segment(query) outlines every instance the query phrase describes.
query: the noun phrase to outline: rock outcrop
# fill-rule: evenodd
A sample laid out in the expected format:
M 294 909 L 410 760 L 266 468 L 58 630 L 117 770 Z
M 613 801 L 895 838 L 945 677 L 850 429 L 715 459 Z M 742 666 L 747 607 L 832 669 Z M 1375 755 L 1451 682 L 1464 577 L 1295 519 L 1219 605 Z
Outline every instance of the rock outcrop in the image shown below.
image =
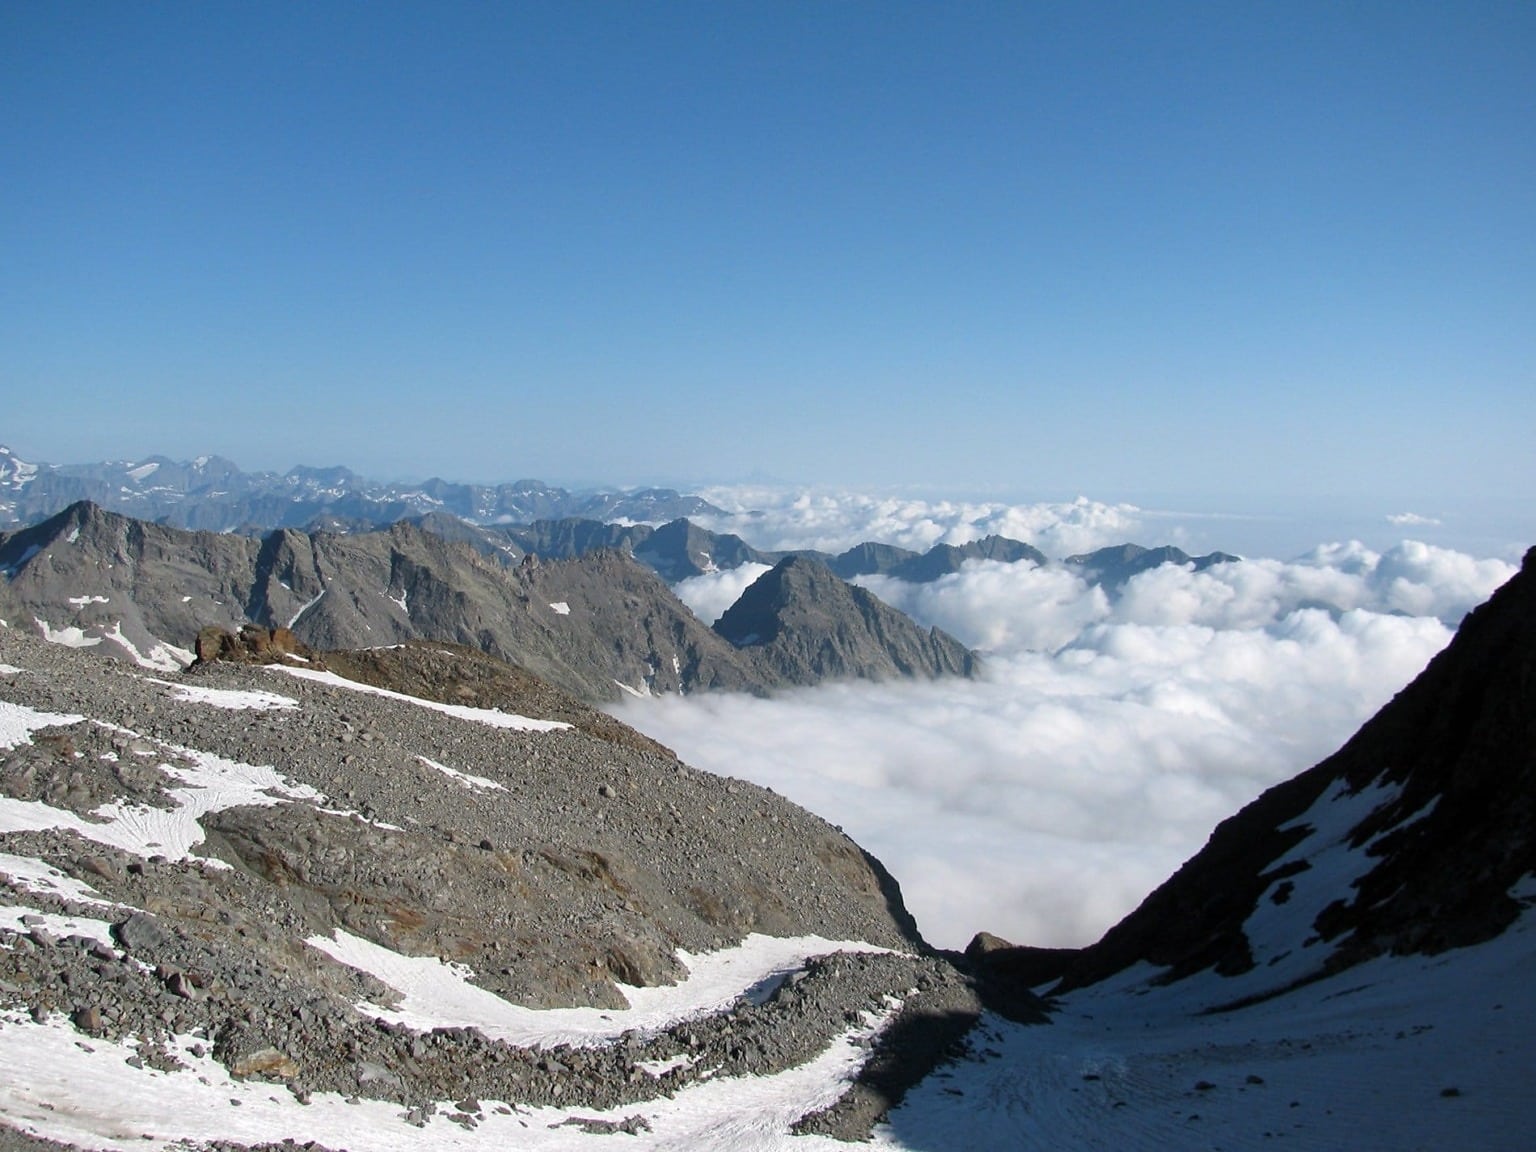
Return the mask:
M 1238 561 L 1240 557 L 1219 551 L 1193 557 L 1175 546 L 1149 548 L 1129 543 L 1099 549 L 1092 552 L 1068 557 L 1061 563 L 1075 571 L 1089 583 L 1101 585 L 1116 593 L 1135 576 L 1166 564 L 1188 565 L 1197 572 L 1218 564 Z

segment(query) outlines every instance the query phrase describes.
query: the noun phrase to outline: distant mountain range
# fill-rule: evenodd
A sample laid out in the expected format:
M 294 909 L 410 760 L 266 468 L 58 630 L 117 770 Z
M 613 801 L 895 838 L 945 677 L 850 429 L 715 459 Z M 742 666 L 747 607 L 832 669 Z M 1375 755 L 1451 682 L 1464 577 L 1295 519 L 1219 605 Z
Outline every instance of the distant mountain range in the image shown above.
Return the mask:
M 767 691 L 829 680 L 975 675 L 979 658 L 953 637 L 918 623 L 849 581 L 878 575 L 916 583 L 937 581 L 976 561 L 1048 565 L 1054 562 L 1028 543 L 997 536 L 920 552 L 871 541 L 838 553 L 759 550 L 735 534 L 710 532 L 685 516 L 725 514 L 700 498 L 662 489 L 574 494 L 533 481 L 490 487 L 451 484 L 381 485 L 341 468 L 246 474 L 221 457 L 61 466 L 28 463 L 0 447 L 0 520 L 17 526 L 0 538 L 0 619 L 29 621 L 49 640 L 128 656 L 142 665 L 171 670 L 191 662 L 194 638 L 204 626 L 287 628 L 316 649 L 363 648 L 418 639 L 462 643 L 516 664 L 588 700 L 612 700 L 623 692 Z M 1167 562 L 1203 568 L 1238 558 L 1126 544 L 1066 558 L 1061 564 L 1115 595 L 1133 576 Z M 713 628 L 697 619 L 667 585 L 750 562 L 769 568 Z
M 377 531 L 407 519 L 442 539 L 466 544 L 503 564 L 515 564 L 530 554 L 543 559 L 573 559 L 603 548 L 626 551 L 670 583 L 752 562 L 772 566 L 793 555 L 819 560 L 844 581 L 877 574 L 919 584 L 937 580 L 975 559 L 1048 565 L 1052 560 L 1030 544 L 995 535 L 961 545 L 939 544 L 922 553 L 881 542 L 863 542 L 837 555 L 815 550 L 762 550 L 733 534 L 710 532 L 687 518 L 727 514 L 701 497 L 658 488 L 574 493 L 530 479 L 494 486 L 455 484 L 436 479 L 413 485 L 368 480 L 344 467 L 296 467 L 285 473 L 243 473 L 232 461 L 214 455 L 179 463 L 164 457 L 80 465 L 26 463 L 0 445 L 0 527 L 38 524 L 78 502 L 170 527 L 254 535 L 285 528 L 338 534 Z M 1127 543 L 1063 559 L 1086 580 L 1115 591 L 1136 574 L 1165 563 L 1193 564 L 1196 570 L 1239 558 L 1221 551 L 1193 557 L 1174 547 L 1147 548 Z
M 186 463 L 155 455 L 142 460 L 66 465 L 25 462 L 0 445 L 0 526 L 34 524 L 81 500 L 140 519 L 188 529 L 251 533 L 286 527 L 321 527 L 333 530 L 378 528 L 405 518 L 441 512 L 477 523 L 520 523 L 573 516 L 604 520 L 660 521 L 721 512 L 707 501 L 666 489 L 574 493 L 533 480 L 490 486 L 452 483 L 434 478 L 417 484 L 385 483 L 363 478 L 345 467 L 296 467 L 285 473 L 244 471 L 225 457 L 205 456 Z

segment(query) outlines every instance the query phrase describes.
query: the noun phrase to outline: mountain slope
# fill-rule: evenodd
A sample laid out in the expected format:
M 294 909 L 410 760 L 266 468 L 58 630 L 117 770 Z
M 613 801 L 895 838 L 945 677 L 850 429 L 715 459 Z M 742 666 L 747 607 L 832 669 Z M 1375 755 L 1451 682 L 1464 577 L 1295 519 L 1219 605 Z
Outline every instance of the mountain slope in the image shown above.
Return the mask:
M 343 680 L 311 657 L 282 667 L 212 664 L 170 679 L 98 661 L 11 629 L 0 635 L 0 1148 L 19 1130 L 86 1147 L 178 1148 L 210 1141 L 322 1140 L 332 1147 L 451 1147 L 484 1125 L 482 1147 L 519 1146 L 531 1115 L 556 1148 L 675 1122 L 674 1094 L 734 1096 L 712 1110 L 723 1119 L 762 1086 L 801 1084 L 777 1131 L 836 1100 L 896 1005 L 945 1017 L 975 1000 L 951 965 L 926 956 L 893 878 L 837 830 L 765 789 L 693 771 L 642 737 L 484 656 L 423 646 L 334 656 L 390 688 Z M 612 1126 L 582 1127 L 612 1109 Z
M 966 960 L 1002 998 L 1034 985 L 1049 990 L 1052 1027 L 1027 1029 L 988 1019 L 973 1034 L 969 1051 L 912 1093 L 875 1136 L 886 1147 L 927 1149 L 1012 1146 L 1125 1149 L 1286 1147 L 1295 1149 L 1472 1147 L 1513 1152 L 1528 1148 L 1536 1114 L 1530 1091 L 1536 960 L 1536 555 L 1531 549 L 1518 574 L 1466 619 L 1449 647 L 1333 756 L 1272 790 L 1217 828 L 1206 847 L 1099 942 L 1081 951 L 1015 948 L 983 935 L 973 942 Z
M 593 554 L 561 564 L 530 563 L 511 572 L 468 548 L 402 522 L 386 532 L 342 535 L 281 530 L 259 540 L 229 534 L 191 533 L 121 517 L 90 505 L 78 505 L 41 525 L 0 538 L 0 567 L 6 574 L 6 594 L 19 621 L 35 620 L 46 635 L 82 646 L 102 644 L 168 670 L 191 660 L 191 641 L 201 627 L 215 625 L 234 631 L 245 621 L 291 629 L 312 648 L 357 648 L 428 638 L 467 644 L 513 661 L 588 699 L 616 698 L 621 684 L 664 692 L 709 685 L 761 691 L 765 686 L 734 650 L 697 621 L 650 570 L 616 553 Z

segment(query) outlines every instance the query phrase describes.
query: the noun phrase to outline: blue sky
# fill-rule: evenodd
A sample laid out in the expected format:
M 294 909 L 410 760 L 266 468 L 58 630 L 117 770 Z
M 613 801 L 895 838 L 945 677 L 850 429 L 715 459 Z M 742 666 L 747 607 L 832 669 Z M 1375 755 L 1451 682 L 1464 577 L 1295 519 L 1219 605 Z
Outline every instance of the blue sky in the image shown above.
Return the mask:
M 1536 467 L 1536 5 L 1389 3 L 1239 4 L 12 4 L 0 9 L 0 437 L 25 457 L 56 461 L 219 451 L 249 469 L 343 462 L 371 476 L 596 483 L 728 481 L 746 478 L 1261 511 L 1283 506 L 1450 515 L 1497 506 L 1519 519 Z

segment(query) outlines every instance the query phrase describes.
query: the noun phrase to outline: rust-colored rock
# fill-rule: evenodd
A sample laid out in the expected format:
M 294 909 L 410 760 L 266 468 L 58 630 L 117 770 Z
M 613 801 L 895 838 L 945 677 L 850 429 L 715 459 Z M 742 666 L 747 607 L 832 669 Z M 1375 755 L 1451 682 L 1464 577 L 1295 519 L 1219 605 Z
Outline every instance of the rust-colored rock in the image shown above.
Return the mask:
M 234 1060 L 230 1067 L 231 1074 L 238 1078 L 257 1076 L 270 1079 L 291 1079 L 299 1074 L 300 1068 L 292 1058 L 274 1047 L 265 1047 L 241 1056 Z
M 262 664 L 281 662 L 291 655 L 309 657 L 310 651 L 289 628 L 283 627 L 268 629 L 255 624 L 243 624 L 237 636 L 218 626 L 209 626 L 199 630 L 194 647 L 198 665 L 221 661 Z

